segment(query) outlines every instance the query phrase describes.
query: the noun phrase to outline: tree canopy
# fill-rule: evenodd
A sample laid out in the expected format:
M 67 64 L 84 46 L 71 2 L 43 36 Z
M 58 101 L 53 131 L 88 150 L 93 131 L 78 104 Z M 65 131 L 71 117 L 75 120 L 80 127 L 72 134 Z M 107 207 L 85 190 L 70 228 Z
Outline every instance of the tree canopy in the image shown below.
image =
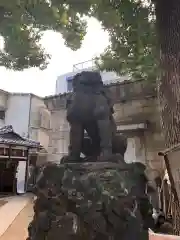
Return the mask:
M 31 67 L 39 67 L 43 69 L 47 66 L 50 56 L 45 51 L 40 44 L 40 40 L 42 36 L 43 31 L 48 30 L 53 30 L 61 33 L 66 45 L 73 50 L 79 49 L 86 33 L 87 25 L 87 17 L 95 17 L 101 24 L 104 29 L 108 31 L 110 38 L 110 44 L 97 62 L 98 66 L 102 69 L 113 70 L 120 74 L 129 73 L 134 77 L 153 78 L 157 73 L 156 41 L 155 26 L 155 21 L 153 4 L 148 0 L 85 0 L 68 0 L 64 1 L 58 0 L 19 0 L 11 1 L 1 0 L 0 5 L 0 34 L 4 39 L 4 48 L 0 53 L 0 65 L 15 70 L 20 70 Z

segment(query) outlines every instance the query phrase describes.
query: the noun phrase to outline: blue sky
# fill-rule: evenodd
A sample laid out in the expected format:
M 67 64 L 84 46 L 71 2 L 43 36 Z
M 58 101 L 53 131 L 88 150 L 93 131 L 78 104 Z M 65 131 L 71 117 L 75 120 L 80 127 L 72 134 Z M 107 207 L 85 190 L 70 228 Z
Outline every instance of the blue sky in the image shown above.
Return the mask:
M 44 96 L 54 94 L 55 90 L 55 85 L 57 76 L 72 71 L 73 65 L 79 62 L 87 61 L 103 52 L 108 44 L 108 34 L 102 30 L 100 24 L 94 19 L 90 19 L 88 22 L 88 32 L 82 45 L 81 49 L 75 52 L 72 51 L 65 46 L 60 34 L 50 31 L 46 32 L 42 40 L 42 43 L 46 50 L 52 57 L 49 65 L 46 70 L 42 71 L 38 69 L 31 69 L 20 72 L 9 71 L 2 67 L 0 69 L 0 89 L 1 89 L 13 92 L 30 92 L 40 96 Z

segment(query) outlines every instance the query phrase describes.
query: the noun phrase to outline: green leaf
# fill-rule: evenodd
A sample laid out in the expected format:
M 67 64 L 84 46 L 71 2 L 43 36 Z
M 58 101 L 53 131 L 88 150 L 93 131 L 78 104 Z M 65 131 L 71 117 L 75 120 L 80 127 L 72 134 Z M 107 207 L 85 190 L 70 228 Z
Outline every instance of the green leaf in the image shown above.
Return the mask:
M 0 4 L 0 34 L 4 37 L 5 43 L 5 49 L 0 55 L 0 65 L 17 70 L 36 66 L 42 68 L 47 67 L 49 56 L 40 45 L 41 33 L 46 30 L 53 30 L 61 33 L 66 45 L 70 48 L 75 51 L 80 48 L 86 32 L 87 24 L 84 16 L 95 17 L 101 24 L 104 29 L 108 31 L 110 39 L 110 44 L 106 50 L 96 62 L 99 68 L 116 71 L 119 74 L 130 74 L 134 77 L 155 78 L 157 74 L 157 62 L 156 43 L 155 24 L 154 9 L 150 1 L 130 0 L 96 0 L 88 0 L 84 1 L 80 0 L 69 0 L 65 1 L 55 0 L 47 1 L 43 0 L 39 1 L 33 1 L 19 0 L 19 4 L 15 1 L 9 4 L 9 1 L 2 0 Z

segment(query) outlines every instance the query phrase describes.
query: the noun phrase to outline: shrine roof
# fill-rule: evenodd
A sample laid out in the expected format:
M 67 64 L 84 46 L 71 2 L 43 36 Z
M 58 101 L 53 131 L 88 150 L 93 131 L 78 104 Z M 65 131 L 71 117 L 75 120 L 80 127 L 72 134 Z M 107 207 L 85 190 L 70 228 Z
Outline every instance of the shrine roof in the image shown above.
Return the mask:
M 23 146 L 31 148 L 42 148 L 42 145 L 41 147 L 40 142 L 35 141 L 21 136 L 12 129 L 14 128 L 10 125 L 8 125 L 1 128 L 0 129 L 0 144 L 5 144 L 12 145 Z

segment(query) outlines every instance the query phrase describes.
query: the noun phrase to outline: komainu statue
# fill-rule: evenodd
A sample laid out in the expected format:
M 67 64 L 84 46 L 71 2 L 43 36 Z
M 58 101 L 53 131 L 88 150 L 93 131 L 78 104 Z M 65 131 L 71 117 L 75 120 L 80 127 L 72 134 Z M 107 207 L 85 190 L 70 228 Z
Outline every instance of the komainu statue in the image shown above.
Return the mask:
M 127 148 L 127 137 L 117 134 L 115 122 L 113 118 L 113 105 L 106 89 L 103 85 L 102 80 L 99 73 L 87 72 L 83 72 L 74 76 L 73 83 L 73 92 L 67 103 L 67 119 L 71 125 L 70 138 L 69 155 L 62 158 L 60 164 L 51 163 L 43 167 L 36 184 L 33 190 L 37 197 L 34 206 L 34 217 L 29 226 L 29 235 L 28 240 L 55 240 L 59 239 L 66 240 L 148 240 L 148 228 L 153 228 L 152 211 L 152 207 L 146 194 L 147 182 L 145 175 L 145 166 L 140 163 L 133 163 L 133 158 L 130 165 L 124 161 L 124 155 Z
M 107 161 L 111 158 L 112 154 L 112 136 L 113 132 L 112 113 L 113 109 L 111 101 L 103 84 L 101 76 L 98 72 L 87 72 L 85 71 L 76 75 L 73 80 L 73 92 L 67 103 L 67 119 L 70 124 L 70 136 L 69 157 L 69 161 L 73 162 L 77 162 L 80 156 L 82 143 L 84 136 L 84 131 L 86 131 L 88 135 L 92 140 L 93 148 L 97 150 L 97 155 L 101 150 L 100 155 L 102 161 Z

